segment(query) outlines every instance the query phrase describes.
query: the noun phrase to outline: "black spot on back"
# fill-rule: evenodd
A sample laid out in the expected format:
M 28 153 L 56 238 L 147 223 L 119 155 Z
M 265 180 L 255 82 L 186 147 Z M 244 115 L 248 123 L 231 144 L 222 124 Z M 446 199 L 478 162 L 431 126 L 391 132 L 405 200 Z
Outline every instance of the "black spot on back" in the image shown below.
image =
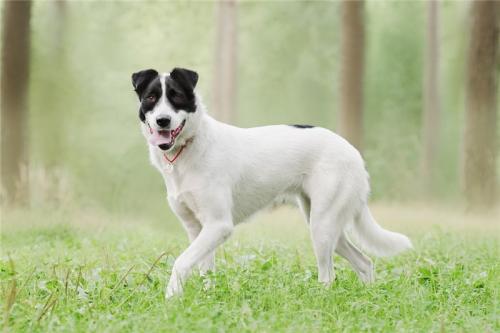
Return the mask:
M 292 125 L 288 125 L 296 128 L 306 129 L 309 128 L 313 128 L 316 126 L 308 125 L 294 124 Z

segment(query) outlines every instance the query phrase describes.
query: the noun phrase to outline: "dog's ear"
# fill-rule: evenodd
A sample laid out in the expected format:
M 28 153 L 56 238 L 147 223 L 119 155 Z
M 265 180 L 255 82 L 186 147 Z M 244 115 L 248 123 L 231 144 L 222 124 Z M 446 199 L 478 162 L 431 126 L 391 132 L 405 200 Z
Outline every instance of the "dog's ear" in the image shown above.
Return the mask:
M 158 76 L 158 72 L 156 70 L 152 69 L 146 69 L 148 70 L 143 70 L 132 74 L 132 83 L 135 91 L 140 99 L 144 91 L 148 85 L 152 80 Z
M 195 88 L 198 81 L 198 74 L 194 71 L 188 69 L 180 68 L 175 68 L 170 72 L 170 77 L 177 82 L 184 88 L 189 90 L 193 90 Z

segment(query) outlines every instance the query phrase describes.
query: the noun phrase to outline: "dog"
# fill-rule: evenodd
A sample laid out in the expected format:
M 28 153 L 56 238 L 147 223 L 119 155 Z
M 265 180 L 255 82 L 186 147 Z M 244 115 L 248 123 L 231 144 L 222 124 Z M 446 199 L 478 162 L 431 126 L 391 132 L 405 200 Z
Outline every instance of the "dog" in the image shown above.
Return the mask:
M 240 128 L 220 122 L 209 116 L 199 94 L 195 90 L 199 75 L 191 69 L 175 68 L 169 73 L 160 73 L 153 69 L 143 70 L 132 74 L 132 83 L 139 100 L 139 117 L 142 132 L 148 143 L 150 161 L 163 177 L 167 189 L 169 205 L 186 230 L 190 243 L 186 250 L 175 260 L 165 294 L 166 298 L 181 294 L 183 285 L 195 266 L 204 274 L 215 269 L 215 250 L 232 234 L 234 227 L 258 211 L 275 203 L 292 203 L 300 208 L 309 226 L 318 269 L 318 280 L 328 286 L 335 278 L 332 255 L 334 251 L 348 261 L 361 280 L 367 283 L 374 281 L 374 267 L 372 261 L 349 240 L 347 231 L 352 229 L 365 249 L 376 256 L 390 256 L 411 248 L 411 241 L 404 235 L 383 229 L 374 219 L 367 205 L 369 190 L 369 177 L 360 153 L 342 137 L 324 128 L 302 125 L 277 125 L 252 128 Z

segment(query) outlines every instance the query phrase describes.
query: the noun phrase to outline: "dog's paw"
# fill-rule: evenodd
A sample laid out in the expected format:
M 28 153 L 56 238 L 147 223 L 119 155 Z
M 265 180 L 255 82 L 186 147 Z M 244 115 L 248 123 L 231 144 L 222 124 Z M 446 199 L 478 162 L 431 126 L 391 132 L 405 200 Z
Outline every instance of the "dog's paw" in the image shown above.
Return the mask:
M 177 288 L 168 286 L 166 289 L 165 295 L 165 299 L 168 300 L 169 300 L 177 296 L 180 296 L 182 293 L 182 289 Z
M 165 299 L 170 299 L 176 296 L 177 296 L 181 295 L 183 290 L 182 287 L 182 283 L 174 276 L 172 276 L 167 286 L 165 293 Z
M 371 284 L 375 282 L 375 272 L 373 262 L 369 261 L 365 268 L 359 271 L 358 270 L 358 275 L 361 280 L 366 284 Z
M 215 278 L 213 277 L 207 276 L 203 276 L 203 287 L 205 291 L 206 291 L 215 287 Z

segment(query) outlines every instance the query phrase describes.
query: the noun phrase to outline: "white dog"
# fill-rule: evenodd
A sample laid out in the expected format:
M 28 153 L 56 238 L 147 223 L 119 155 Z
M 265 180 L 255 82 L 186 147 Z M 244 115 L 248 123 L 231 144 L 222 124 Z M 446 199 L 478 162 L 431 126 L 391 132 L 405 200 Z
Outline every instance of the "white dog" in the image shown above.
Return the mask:
M 235 226 L 259 210 L 273 203 L 286 201 L 299 205 L 310 227 L 313 246 L 317 261 L 319 281 L 329 285 L 335 277 L 332 261 L 333 251 L 346 258 L 363 281 L 370 282 L 375 278 L 372 261 L 350 242 L 345 231 L 350 224 L 364 247 L 375 255 L 388 256 L 412 247 L 410 240 L 404 235 L 385 230 L 376 223 L 367 205 L 369 190 L 368 176 L 360 153 L 344 139 L 327 129 L 300 125 L 278 125 L 244 129 L 219 122 L 209 116 L 194 89 L 198 80 L 197 72 L 176 67 L 169 73 L 161 74 L 151 69 L 132 74 L 132 81 L 140 101 L 139 115 L 143 134 L 148 141 L 151 162 L 161 172 L 168 191 L 168 202 L 186 230 L 190 241 L 189 247 L 176 259 L 166 291 L 166 298 L 182 293 L 182 285 L 196 264 L 202 273 L 214 269 L 215 249 L 230 236 Z

